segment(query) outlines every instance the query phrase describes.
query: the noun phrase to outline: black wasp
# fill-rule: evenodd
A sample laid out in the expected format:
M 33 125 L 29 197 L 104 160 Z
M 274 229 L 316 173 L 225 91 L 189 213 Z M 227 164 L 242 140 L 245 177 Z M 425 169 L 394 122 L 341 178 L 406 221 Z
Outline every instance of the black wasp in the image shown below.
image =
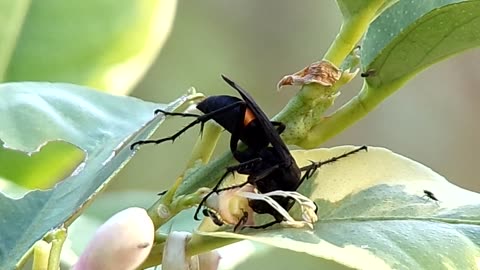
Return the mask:
M 227 95 L 210 96 L 197 105 L 197 109 L 201 111 L 202 115 L 187 113 L 174 113 L 156 109 L 155 113 L 162 113 L 168 116 L 192 117 L 197 118 L 172 136 L 156 140 L 144 140 L 132 144 L 131 148 L 145 144 L 157 144 L 167 141 L 173 141 L 184 132 L 199 123 L 202 129 L 205 122 L 211 120 L 215 121 L 231 134 L 230 149 L 233 156 L 240 164 L 227 167 L 224 175 L 204 198 L 199 205 L 193 217 L 198 221 L 198 214 L 201 207 L 210 195 L 226 190 L 243 187 L 247 184 L 252 184 L 261 194 L 277 190 L 290 191 L 296 191 L 305 179 L 310 178 L 320 166 L 327 164 L 362 150 L 367 150 L 365 146 L 358 148 L 344 154 L 322 162 L 315 162 L 305 167 L 299 168 L 280 136 L 285 129 L 285 125 L 280 122 L 270 121 L 253 99 L 247 92 L 233 81 L 222 75 L 223 79 L 240 94 L 241 98 Z M 235 227 L 264 228 L 283 221 L 284 217 L 264 201 L 250 200 L 249 204 L 253 211 L 260 214 L 269 214 L 274 217 L 274 221 L 265 224 L 252 226 L 242 226 L 247 217 L 242 218 Z M 228 174 L 233 172 L 248 175 L 247 181 L 237 185 L 224 188 L 219 188 L 222 182 Z M 287 197 L 273 196 L 272 198 L 288 211 L 295 204 L 292 199 Z M 239 140 L 247 146 L 245 150 L 238 150 Z M 210 217 L 215 214 L 213 212 L 203 211 Z M 216 223 L 220 223 L 220 218 L 213 218 Z

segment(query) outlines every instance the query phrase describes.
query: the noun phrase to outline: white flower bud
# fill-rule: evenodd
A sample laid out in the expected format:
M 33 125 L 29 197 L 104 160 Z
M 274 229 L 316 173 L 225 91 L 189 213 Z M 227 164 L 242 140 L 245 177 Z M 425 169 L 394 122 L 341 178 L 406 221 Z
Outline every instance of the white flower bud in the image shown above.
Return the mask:
M 147 257 L 152 247 L 154 238 L 154 225 L 144 209 L 140 208 L 132 207 L 117 213 L 108 220 L 98 229 L 85 250 L 72 270 L 132 270 L 137 268 Z

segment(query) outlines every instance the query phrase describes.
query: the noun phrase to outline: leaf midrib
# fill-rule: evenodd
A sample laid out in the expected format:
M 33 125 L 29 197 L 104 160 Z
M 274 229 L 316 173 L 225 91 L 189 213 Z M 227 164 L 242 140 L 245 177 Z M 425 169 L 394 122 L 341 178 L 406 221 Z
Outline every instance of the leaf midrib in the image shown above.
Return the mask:
M 367 216 L 365 217 L 359 217 L 339 218 L 335 218 L 321 219 L 315 223 L 317 224 L 321 223 L 350 222 L 365 222 L 388 221 L 418 221 L 435 222 L 451 224 L 457 224 L 480 225 L 480 220 L 466 219 L 440 218 L 442 217 L 425 217 L 403 216 Z

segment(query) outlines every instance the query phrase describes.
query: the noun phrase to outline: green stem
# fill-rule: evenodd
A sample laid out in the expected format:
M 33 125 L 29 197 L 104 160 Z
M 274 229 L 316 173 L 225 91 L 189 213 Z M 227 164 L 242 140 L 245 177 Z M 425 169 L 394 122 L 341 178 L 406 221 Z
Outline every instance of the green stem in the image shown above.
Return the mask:
M 204 165 L 210 160 L 222 131 L 222 127 L 217 124 L 213 122 L 207 122 L 202 133 L 200 138 L 197 141 L 193 149 L 191 157 L 187 165 L 187 169 L 193 167 L 199 159 Z
M 45 270 L 48 265 L 49 256 L 50 252 L 50 245 L 42 239 L 36 242 L 33 248 L 33 257 L 32 270 Z M 22 268 L 19 268 L 17 265 L 17 270 Z
M 216 249 L 245 239 L 223 238 L 206 236 L 198 235 L 193 235 L 192 240 L 188 243 L 186 252 L 187 256 L 192 256 L 196 255 Z
M 160 198 L 146 211 L 151 219 L 156 230 L 157 229 L 173 217 L 177 213 L 197 203 L 201 200 L 201 196 L 196 193 L 180 198 L 174 201 L 175 196 L 178 188 L 182 183 L 184 179 L 184 175 L 186 171 L 197 165 L 199 161 L 204 164 L 210 160 L 222 130 L 221 127 L 214 123 L 210 123 L 206 122 L 202 135 L 197 141 L 192 152 L 191 158 L 187 164 L 185 171 L 180 175 L 172 186 L 165 195 Z
M 382 88 L 372 88 L 365 82 L 359 94 L 353 98 L 336 111 L 330 116 L 325 118 L 312 128 L 304 140 L 298 143 L 298 145 L 304 148 L 312 148 L 318 146 L 350 126 L 362 118 L 371 111 L 389 96 L 399 89 L 399 87 L 405 83 L 407 79 L 406 78 L 395 83 L 386 85 Z
M 363 8 L 352 17 L 346 17 L 337 36 L 326 53 L 324 59 L 329 61 L 339 67 L 346 57 L 359 42 L 371 22 L 376 15 L 376 13 L 383 4 L 385 0 L 377 0 L 375 1 L 370 1 L 369 5 Z
M 220 126 L 213 122 L 206 122 L 201 135 L 197 140 L 192 151 L 190 159 L 187 163 L 186 168 L 183 173 L 179 176 L 174 184 L 173 184 L 171 189 L 165 194 L 163 202 L 169 204 L 173 201 L 176 191 L 183 181 L 184 175 L 186 171 L 196 166 L 199 161 L 203 164 L 208 163 L 212 155 L 217 143 L 221 133 L 222 129 Z
M 339 88 L 344 84 L 350 81 L 352 74 L 344 71 L 341 78 L 333 86 L 329 87 L 313 84 L 304 84 L 298 94 L 293 98 L 289 102 L 280 113 L 273 118 L 285 124 L 287 128 L 281 136 L 287 144 L 293 144 L 298 146 L 307 147 L 303 143 L 308 136 L 312 137 L 311 131 L 324 117 L 325 111 L 332 106 L 337 96 Z M 384 4 L 384 0 L 369 0 L 350 16 L 350 14 L 344 14 L 345 20 L 341 27 L 338 35 L 326 53 L 323 59 L 338 67 L 341 65 L 349 55 L 364 34 L 379 8 Z M 316 147 L 320 144 L 308 144 L 308 148 Z M 310 141 L 314 141 L 310 137 Z
M 51 244 L 52 244 L 48 261 L 48 266 L 47 270 L 58 270 L 60 266 L 60 260 L 61 252 L 62 248 L 67 236 L 67 232 L 65 228 L 60 228 L 53 232 L 50 236 L 52 239 Z
M 273 120 L 281 122 L 287 127 L 281 135 L 282 138 L 286 144 L 297 145 L 304 140 L 314 125 L 323 119 L 326 111 L 333 105 L 338 93 L 340 87 L 349 81 L 347 78 L 343 79 L 343 77 L 347 77 L 351 78 L 349 75 L 343 74 L 341 79 L 332 86 L 323 86 L 316 84 L 310 84 L 304 85 L 297 95 L 291 100 L 288 103 L 281 112 L 276 115 Z
M 222 238 L 205 236 L 194 234 L 192 238 L 187 245 L 186 255 L 189 257 L 193 256 L 219 248 L 242 240 L 244 239 Z M 142 264 L 138 269 L 143 269 L 162 264 L 162 260 L 164 248 L 164 242 L 154 244 L 150 253 L 148 257 Z
M 165 242 L 161 242 L 163 243 L 155 243 L 152 248 L 147 258 L 146 259 L 137 269 L 145 269 L 153 267 L 161 264 L 162 263 L 164 247 L 165 246 Z

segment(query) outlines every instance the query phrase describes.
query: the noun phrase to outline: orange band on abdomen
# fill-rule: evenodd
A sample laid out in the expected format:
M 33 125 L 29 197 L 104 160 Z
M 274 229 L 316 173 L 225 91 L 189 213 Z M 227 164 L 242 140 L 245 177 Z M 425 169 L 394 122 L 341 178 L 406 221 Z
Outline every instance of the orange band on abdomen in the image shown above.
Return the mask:
M 246 126 L 252 121 L 256 119 L 255 115 L 253 113 L 250 109 L 247 108 L 245 112 L 244 119 L 244 126 Z

